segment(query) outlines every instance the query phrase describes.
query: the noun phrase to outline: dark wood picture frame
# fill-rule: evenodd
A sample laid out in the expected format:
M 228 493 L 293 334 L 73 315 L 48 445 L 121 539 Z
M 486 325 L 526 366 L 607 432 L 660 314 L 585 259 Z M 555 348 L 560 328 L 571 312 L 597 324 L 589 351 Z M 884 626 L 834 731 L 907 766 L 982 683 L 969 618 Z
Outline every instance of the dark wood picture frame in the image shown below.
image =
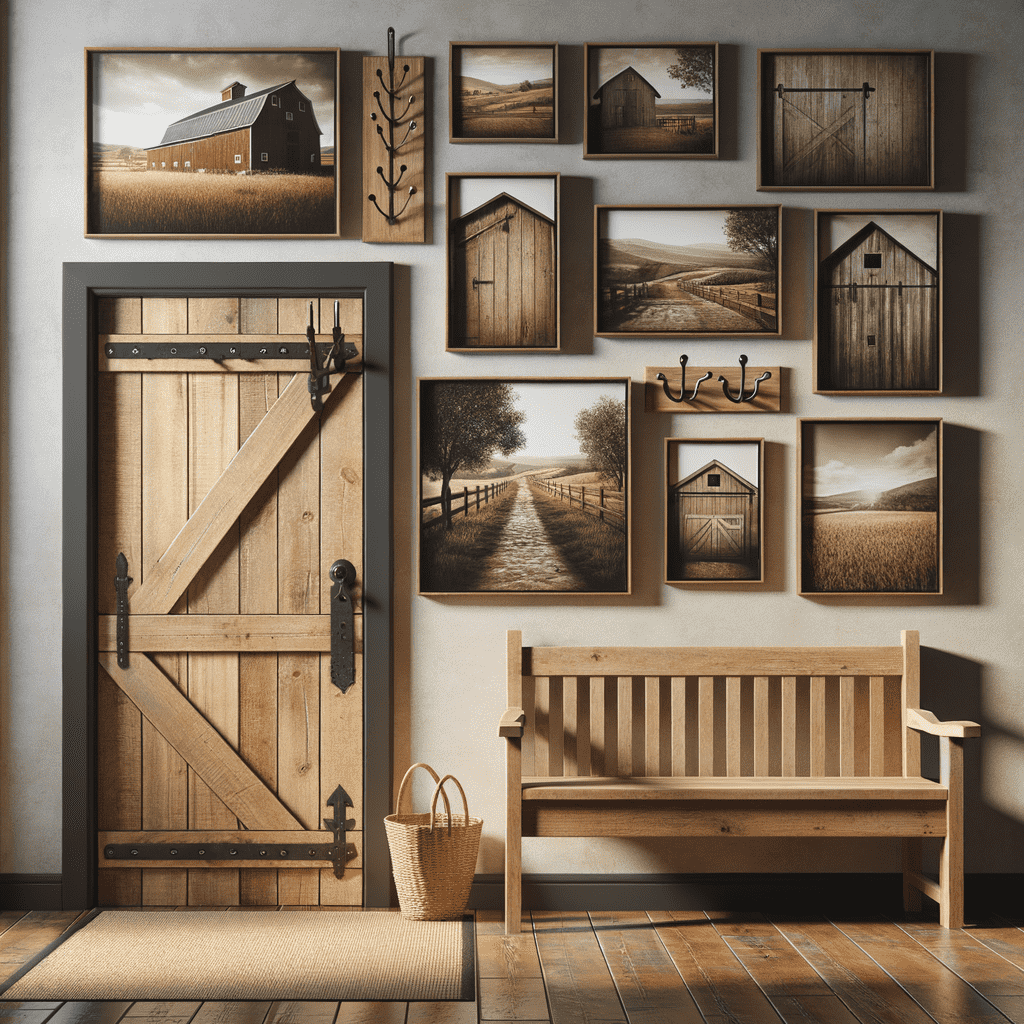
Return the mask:
M 110 238 L 337 238 L 340 234 L 340 161 L 337 157 L 340 137 L 340 49 L 314 47 L 285 49 L 197 48 L 85 48 L 85 237 Z M 174 77 L 179 86 L 157 113 L 136 110 L 148 82 L 164 83 Z
M 531 352 L 560 349 L 560 173 L 474 173 L 446 175 L 447 303 L 446 350 L 451 351 Z
M 815 210 L 814 392 L 841 395 L 937 395 L 942 393 L 942 212 L 938 210 Z
M 624 377 L 434 377 L 418 379 L 418 594 L 431 596 L 543 594 L 566 596 L 631 593 L 631 379 Z
M 717 159 L 719 155 L 718 44 L 714 42 L 585 44 L 584 159 Z
M 773 337 L 782 334 L 782 228 L 781 205 L 693 206 L 643 205 L 596 205 L 594 223 L 594 334 L 617 338 L 662 337 Z
M 802 596 L 859 596 L 918 597 L 943 593 L 943 421 L 938 418 L 799 419 L 797 467 L 799 523 L 797 541 L 799 592 Z
M 709 584 L 747 584 L 764 582 L 763 546 L 765 497 L 764 438 L 665 438 L 665 583 Z
M 819 191 L 926 190 L 935 188 L 934 51 L 926 50 L 814 49 L 763 49 L 758 51 L 758 105 L 757 190 L 812 190 Z
M 449 142 L 454 143 L 550 143 L 559 141 L 558 94 L 558 42 L 449 42 Z

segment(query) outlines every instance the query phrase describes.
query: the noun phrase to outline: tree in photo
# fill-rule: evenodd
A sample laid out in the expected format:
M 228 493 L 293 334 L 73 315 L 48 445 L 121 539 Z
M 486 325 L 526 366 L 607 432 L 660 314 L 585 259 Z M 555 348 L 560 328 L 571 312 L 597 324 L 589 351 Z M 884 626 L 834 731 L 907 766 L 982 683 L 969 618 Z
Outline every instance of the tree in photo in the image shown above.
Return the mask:
M 777 211 L 773 209 L 736 209 L 730 211 L 726 218 L 724 230 L 730 248 L 738 252 L 746 252 L 762 259 L 777 281 L 778 277 L 778 232 Z
M 592 469 L 604 473 L 613 478 L 617 489 L 623 489 L 627 467 L 627 441 L 625 403 L 608 396 L 602 396 L 592 407 L 580 411 L 575 418 L 574 424 L 581 452 L 587 456 Z
M 497 453 L 507 457 L 524 446 L 526 439 L 521 427 L 527 414 L 514 407 L 516 395 L 512 384 L 490 381 L 434 381 L 424 395 L 420 447 L 421 472 L 431 480 L 441 480 L 441 506 L 446 528 L 451 527 L 451 500 L 450 481 L 458 471 L 477 471 L 485 469 Z
M 685 87 L 698 89 L 710 95 L 714 90 L 714 50 L 709 47 L 682 47 L 676 49 L 676 61 L 667 68 L 668 75 L 677 80 Z

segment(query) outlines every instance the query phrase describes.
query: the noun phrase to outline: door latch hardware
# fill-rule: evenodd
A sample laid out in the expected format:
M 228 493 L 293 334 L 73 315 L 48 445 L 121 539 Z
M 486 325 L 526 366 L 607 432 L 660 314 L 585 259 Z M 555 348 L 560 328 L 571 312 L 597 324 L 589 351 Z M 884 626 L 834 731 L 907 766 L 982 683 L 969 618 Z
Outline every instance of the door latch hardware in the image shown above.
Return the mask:
M 298 360 L 308 357 L 307 342 L 292 341 L 287 343 L 268 338 L 267 342 L 171 342 L 147 342 L 143 344 L 127 342 L 109 342 L 104 345 L 104 354 L 109 359 L 163 360 L 174 359 L 198 360 L 202 359 L 220 362 L 227 360 Z M 319 360 L 323 361 L 334 348 L 333 342 L 316 342 Z M 345 360 L 358 357 L 358 349 L 351 342 L 344 342 L 341 346 Z
M 344 559 L 339 559 L 332 564 L 329 573 L 332 584 L 330 595 L 331 643 L 331 682 L 345 694 L 355 681 L 355 629 L 354 606 L 350 589 L 356 578 L 356 570 L 352 563 Z
M 472 280 L 472 286 L 474 290 L 477 290 L 479 285 L 486 284 L 492 284 L 495 282 L 492 280 L 484 280 L 478 279 L 474 277 Z
M 325 827 L 332 830 L 335 837 L 335 848 L 339 850 L 345 850 L 347 846 L 346 838 L 348 830 L 355 828 L 355 819 L 347 819 L 345 815 L 345 807 L 353 807 L 352 800 L 340 783 L 326 802 L 334 811 L 333 817 L 322 819 Z M 334 869 L 335 877 L 340 878 L 344 877 L 346 857 L 334 857 Z
M 331 372 L 344 373 L 346 360 L 356 354 L 355 347 L 344 343 L 344 337 L 340 328 L 340 303 L 336 300 L 334 304 L 334 324 L 332 330 L 333 342 L 331 346 L 322 356 L 315 339 L 313 304 L 309 303 L 309 323 L 306 331 L 310 362 L 310 373 L 308 379 L 308 388 L 313 410 L 318 412 L 322 410 L 322 396 L 330 390 L 330 376 Z
M 117 663 L 120 668 L 125 669 L 129 667 L 128 653 L 129 649 L 128 622 L 128 599 L 127 590 L 133 579 L 127 575 L 128 569 L 126 556 L 121 551 L 116 557 L 116 567 L 115 586 L 117 598 L 116 603 L 116 627 Z

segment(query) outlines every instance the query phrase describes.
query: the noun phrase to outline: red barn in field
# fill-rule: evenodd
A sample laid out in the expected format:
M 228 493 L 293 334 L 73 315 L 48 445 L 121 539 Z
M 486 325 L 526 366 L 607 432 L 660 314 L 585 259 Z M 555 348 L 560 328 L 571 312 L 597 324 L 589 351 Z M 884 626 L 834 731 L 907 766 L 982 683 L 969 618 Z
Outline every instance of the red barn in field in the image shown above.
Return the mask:
M 147 170 L 244 172 L 273 170 L 294 173 L 316 172 L 320 167 L 320 130 L 310 101 L 297 87 L 294 80 L 246 96 L 246 86 L 236 81 L 222 90 L 220 103 L 169 124 L 159 145 L 147 149 Z

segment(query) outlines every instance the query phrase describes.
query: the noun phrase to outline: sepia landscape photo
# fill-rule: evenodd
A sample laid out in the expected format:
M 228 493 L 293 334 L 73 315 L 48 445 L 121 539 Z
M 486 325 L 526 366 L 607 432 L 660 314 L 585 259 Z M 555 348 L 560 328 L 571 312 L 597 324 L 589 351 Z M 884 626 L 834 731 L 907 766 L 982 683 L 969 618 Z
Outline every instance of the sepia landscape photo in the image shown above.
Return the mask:
M 710 207 L 596 207 L 595 333 L 610 336 L 779 334 L 780 207 L 774 206 Z
M 941 420 L 866 420 L 862 421 L 804 421 L 801 425 L 802 498 L 802 593 L 941 593 L 941 477 L 940 472 Z
M 339 230 L 335 140 L 338 51 L 334 49 L 288 51 L 87 51 L 88 107 L 86 234 L 112 236 L 336 236 Z
M 419 389 L 420 445 L 420 592 L 442 594 L 473 593 L 629 593 L 629 380 L 621 379 L 506 380 L 453 378 L 421 380 Z

